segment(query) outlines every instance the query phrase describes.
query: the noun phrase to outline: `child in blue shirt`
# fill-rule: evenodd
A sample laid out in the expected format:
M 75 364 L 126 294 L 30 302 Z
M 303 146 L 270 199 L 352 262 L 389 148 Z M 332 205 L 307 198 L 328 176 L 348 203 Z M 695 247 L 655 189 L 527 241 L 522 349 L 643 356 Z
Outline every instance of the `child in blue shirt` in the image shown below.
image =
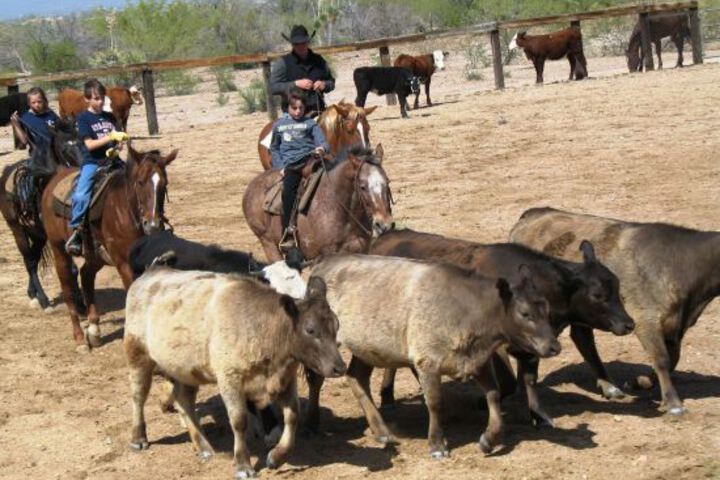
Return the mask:
M 22 147 L 29 145 L 42 149 L 49 147 L 51 142 L 52 136 L 49 127 L 54 125 L 59 119 L 58 115 L 49 107 L 47 97 L 42 88 L 38 87 L 33 87 L 27 93 L 28 110 L 19 115 L 18 112 L 14 112 L 10 120 L 16 135 Z
M 103 110 L 106 92 L 105 87 L 97 79 L 91 79 L 84 85 L 84 96 L 88 104 L 88 109 L 77 117 L 78 133 L 83 160 L 78 180 L 72 198 L 72 217 L 70 221 L 70 227 L 74 230 L 65 246 L 67 252 L 72 255 L 82 255 L 82 247 L 81 226 L 90 203 L 95 174 L 98 168 L 105 165 L 109 162 L 106 152 L 110 148 L 122 149 L 122 142 L 129 140 L 129 136 L 125 133 L 117 130 L 117 123 L 112 114 Z
M 301 172 L 303 167 L 312 155 L 321 155 L 330 149 L 322 130 L 315 120 L 304 116 L 307 102 L 307 98 L 303 90 L 297 87 L 291 87 L 288 93 L 288 111 L 274 125 L 270 149 L 272 156 L 272 165 L 274 169 L 281 169 L 283 176 L 283 191 L 282 196 L 283 210 L 282 217 L 283 237 L 288 243 L 283 242 L 280 248 L 288 248 L 294 246 L 294 225 L 290 225 L 291 215 L 302 176 Z

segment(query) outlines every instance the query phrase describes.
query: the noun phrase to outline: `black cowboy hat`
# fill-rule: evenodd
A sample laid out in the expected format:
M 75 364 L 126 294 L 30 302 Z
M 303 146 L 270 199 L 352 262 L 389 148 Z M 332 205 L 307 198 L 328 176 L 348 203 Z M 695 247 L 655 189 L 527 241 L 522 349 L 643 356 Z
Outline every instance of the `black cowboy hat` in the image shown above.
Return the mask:
M 282 33 L 281 34 L 284 39 L 289 42 L 293 44 L 308 43 L 315 35 L 316 31 L 313 31 L 312 35 L 309 35 L 307 29 L 302 25 L 294 25 L 291 30 L 289 37 Z

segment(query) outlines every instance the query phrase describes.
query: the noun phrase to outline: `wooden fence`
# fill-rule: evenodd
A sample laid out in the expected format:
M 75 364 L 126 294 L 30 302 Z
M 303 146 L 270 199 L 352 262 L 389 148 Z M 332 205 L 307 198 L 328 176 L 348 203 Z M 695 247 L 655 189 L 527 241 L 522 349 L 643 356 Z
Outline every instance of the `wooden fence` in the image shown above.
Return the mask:
M 624 16 L 637 15 L 641 24 L 641 44 L 646 70 L 654 70 L 654 65 L 650 45 L 648 15 L 688 13 L 694 64 L 703 63 L 701 28 L 697 1 L 623 6 L 587 12 L 514 20 L 484 23 L 460 29 L 442 30 L 317 48 L 313 49 L 316 53 L 327 55 L 378 48 L 382 65 L 391 65 L 389 46 L 456 36 L 488 34 L 493 60 L 495 87 L 500 90 L 505 87 L 500 36 L 500 30 L 511 30 L 549 24 L 568 23 L 579 28 L 582 21 Z M 248 55 L 235 55 L 207 58 L 161 61 L 57 73 L 8 77 L 0 77 L 0 86 L 6 86 L 9 93 L 18 91 L 20 83 L 45 82 L 108 76 L 120 73 L 141 72 L 143 82 L 148 128 L 150 135 L 159 133 L 155 100 L 153 73 L 158 71 L 249 63 L 259 64 L 262 68 L 267 94 L 266 99 L 269 115 L 272 120 L 277 119 L 277 108 L 269 87 L 270 64 L 287 52 L 274 52 Z M 394 95 L 387 95 L 388 105 L 395 102 Z

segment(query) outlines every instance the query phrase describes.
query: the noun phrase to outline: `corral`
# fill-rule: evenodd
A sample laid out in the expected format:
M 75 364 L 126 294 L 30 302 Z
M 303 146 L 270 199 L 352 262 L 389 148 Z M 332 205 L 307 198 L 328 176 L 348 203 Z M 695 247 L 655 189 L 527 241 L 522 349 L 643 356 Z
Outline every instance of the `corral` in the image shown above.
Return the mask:
M 545 86 L 535 88 L 533 67 L 523 62 L 508 68 L 517 87 L 491 92 L 492 79 L 471 83 L 463 81 L 462 61 L 451 59 L 433 82 L 434 107 L 415 110 L 411 120 L 397 119 L 397 107 L 381 107 L 370 117 L 373 144 L 383 142 L 386 167 L 397 204 L 394 211 L 398 225 L 485 242 L 506 240 L 509 229 L 526 208 L 545 205 L 632 220 L 672 222 L 700 229 L 717 230 L 720 222 L 717 205 L 720 194 L 720 120 L 719 65 L 710 61 L 702 66 L 627 75 L 623 57 L 589 58 L 590 80 L 581 82 L 556 82 L 568 75 L 565 61 L 547 64 Z M 440 463 L 429 458 L 425 437 L 427 421 L 414 378 L 402 371 L 398 384 L 399 407 L 384 416 L 401 441 L 395 451 L 381 449 L 363 433 L 367 424 L 343 381 L 328 381 L 323 392 L 322 434 L 300 438 L 288 464 L 276 473 L 263 470 L 264 478 L 458 478 L 559 479 L 652 478 L 720 478 L 718 334 L 720 311 L 714 303 L 687 336 L 675 382 L 691 413 L 679 419 L 659 415 L 656 391 L 626 389 L 632 396 L 617 403 L 602 399 L 578 353 L 572 347 L 542 365 L 541 397 L 558 424 L 556 430 L 532 429 L 515 400 L 504 403 L 508 432 L 502 449 L 489 457 L 482 456 L 476 442 L 487 418 L 476 407 L 476 386 L 446 384 L 443 400 L 451 407 L 444 419 L 453 457 Z M 201 391 L 200 411 L 210 440 L 222 454 L 221 461 L 202 462 L 192 456 L 189 439 L 174 415 L 161 415 L 153 392 L 147 411 L 151 449 L 139 455 L 129 449 L 130 393 L 121 345 L 124 294 L 116 271 L 105 268 L 97 278 L 106 344 L 85 357 L 76 356 L 67 333 L 67 316 L 62 306 L 49 316 L 26 305 L 24 269 L 4 223 L 0 251 L 0 285 L 5 296 L 0 358 L 3 377 L 0 412 L 0 475 L 4 478 L 226 478 L 233 441 L 223 409 L 212 387 Z M 166 211 L 181 236 L 259 253 L 261 248 L 239 212 L 244 187 L 261 169 L 254 146 L 266 115 L 235 116 L 236 103 L 219 108 L 214 102 L 215 92 L 209 85 L 192 97 L 157 99 L 163 137 L 135 140 L 141 148 L 181 149 L 169 175 L 171 200 Z M 636 338 L 599 334 L 600 351 L 620 385 L 652 370 Z M 364 54 L 351 53 L 337 56 L 338 89 L 329 102 L 352 98 L 352 68 L 368 63 Z M 146 132 L 142 110 L 132 110 L 129 132 Z M 50 295 L 59 294 L 53 270 L 44 277 Z M 0 138 L 0 152 L 11 150 L 11 138 L 6 128 Z M 0 156 L 3 165 L 21 158 L 21 151 Z M 253 442 L 253 453 L 261 451 L 260 441 Z

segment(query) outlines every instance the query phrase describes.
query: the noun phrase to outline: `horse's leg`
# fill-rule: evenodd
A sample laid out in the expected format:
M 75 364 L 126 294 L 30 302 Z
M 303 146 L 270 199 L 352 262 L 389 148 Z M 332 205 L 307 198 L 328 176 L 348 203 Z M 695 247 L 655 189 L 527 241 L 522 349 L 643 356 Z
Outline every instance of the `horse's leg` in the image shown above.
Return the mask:
M 32 244 L 29 256 L 26 262 L 26 267 L 30 276 L 30 285 L 28 291 L 29 296 L 32 290 L 31 298 L 36 298 L 40 305 L 43 310 L 47 310 L 50 306 L 50 302 L 45 293 L 38 275 L 38 270 L 42 257 L 43 250 L 47 242 L 45 238 L 34 238 Z
M 71 321 L 73 332 L 73 336 L 76 343 L 76 349 L 80 354 L 89 351 L 85 342 L 85 336 L 80 324 L 75 297 L 76 290 L 73 287 L 77 284 L 72 272 L 72 258 L 64 251 L 64 242 L 51 244 L 56 270 L 62 291 L 64 300 L 67 306 Z
M 85 263 L 81 268 L 80 272 L 81 276 L 82 289 L 87 307 L 87 315 L 88 323 L 87 340 L 91 347 L 99 347 L 102 343 L 99 326 L 99 320 L 100 316 L 95 305 L 95 278 L 98 271 L 102 268 L 102 264 L 98 265 L 97 263 L 86 259 Z
M 425 89 L 427 104 L 429 106 L 433 105 L 432 104 L 429 93 L 430 88 L 431 78 L 429 75 L 425 83 Z M 417 103 L 417 99 L 419 95 L 419 90 L 416 96 L 416 105 Z
M 273 263 L 282 260 L 283 258 L 282 254 L 278 248 L 277 244 L 271 240 L 265 238 L 261 238 L 260 240 L 262 247 L 265 252 L 266 258 L 269 263 Z
M 661 39 L 658 39 L 654 41 L 655 48 L 657 57 L 658 57 L 658 69 L 662 69 L 663 67 L 661 55 L 662 46 L 661 43 Z

